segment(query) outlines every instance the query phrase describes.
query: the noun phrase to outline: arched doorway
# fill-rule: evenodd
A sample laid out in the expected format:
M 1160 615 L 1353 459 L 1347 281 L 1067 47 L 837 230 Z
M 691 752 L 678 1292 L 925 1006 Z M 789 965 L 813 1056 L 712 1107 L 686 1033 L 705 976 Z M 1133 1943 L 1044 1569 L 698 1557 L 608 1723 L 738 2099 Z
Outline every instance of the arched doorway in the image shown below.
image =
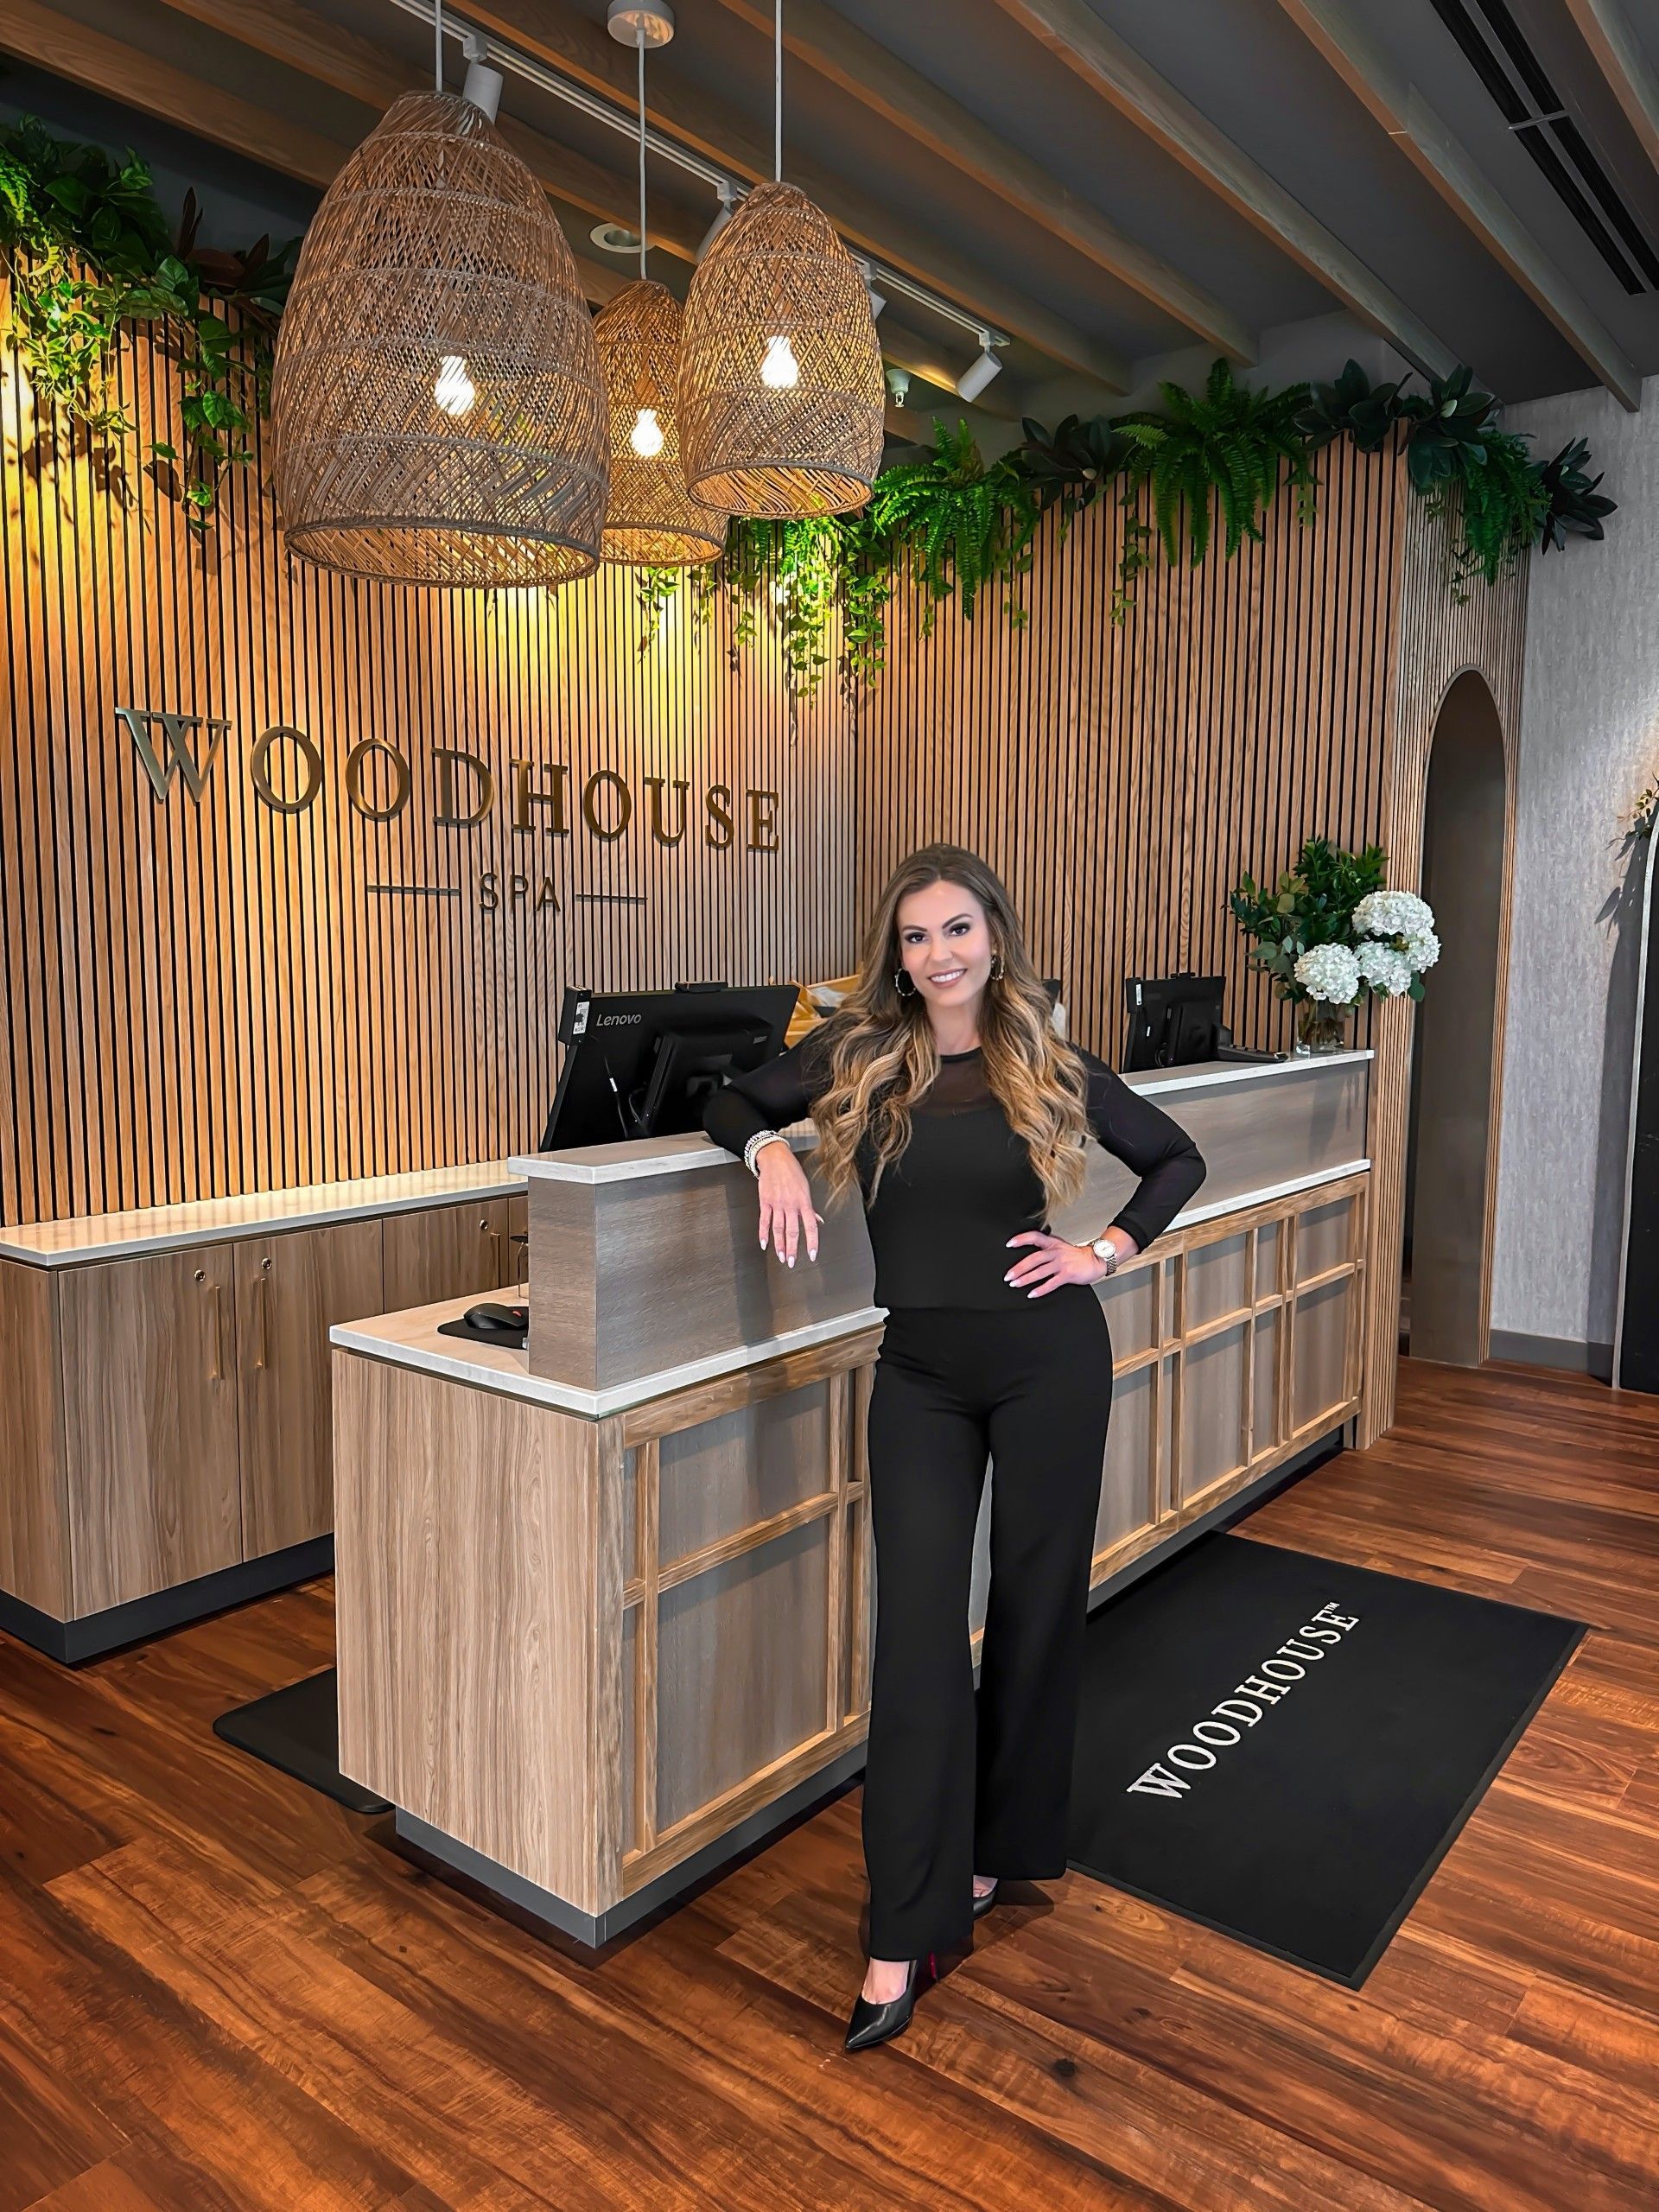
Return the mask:
M 1477 1366 L 1486 1357 L 1489 1338 L 1492 1179 L 1500 1013 L 1506 775 L 1503 731 L 1496 702 L 1483 676 L 1471 669 L 1454 679 L 1442 702 L 1431 743 L 1424 812 L 1421 893 L 1434 911 L 1442 953 L 1427 976 L 1414 1027 L 1405 1195 L 1401 1344 L 1412 1356 L 1459 1365 Z

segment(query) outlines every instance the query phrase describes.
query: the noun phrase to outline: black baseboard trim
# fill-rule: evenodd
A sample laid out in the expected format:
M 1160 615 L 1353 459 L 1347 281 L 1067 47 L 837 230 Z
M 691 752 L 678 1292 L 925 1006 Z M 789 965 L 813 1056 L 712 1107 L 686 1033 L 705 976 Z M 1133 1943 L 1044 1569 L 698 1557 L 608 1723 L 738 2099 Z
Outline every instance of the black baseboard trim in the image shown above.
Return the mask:
M 595 1950 L 728 1870 L 734 1861 L 753 1853 L 783 1828 L 807 1817 L 844 1791 L 865 1766 L 866 1745 L 861 1738 L 828 1764 L 622 1901 L 594 1916 L 400 1808 L 395 1811 L 395 1834 L 400 1841 L 530 1918 Z
M 0 1629 L 61 1664 L 73 1665 L 178 1626 L 334 1570 L 334 1536 L 327 1534 L 92 1614 L 61 1621 L 0 1590 Z
M 1611 1382 L 1613 1344 L 1595 1340 L 1585 1341 L 1541 1336 L 1493 1328 L 1489 1336 L 1489 1358 L 1588 1375 L 1599 1381 Z
M 1188 1546 L 1205 1535 L 1230 1527 L 1273 1496 L 1344 1450 L 1344 1430 L 1339 1427 L 1302 1447 L 1288 1459 L 1264 1473 L 1246 1488 L 1230 1496 L 1175 1535 L 1114 1573 L 1090 1596 L 1090 1613 L 1145 1575 L 1166 1567 Z

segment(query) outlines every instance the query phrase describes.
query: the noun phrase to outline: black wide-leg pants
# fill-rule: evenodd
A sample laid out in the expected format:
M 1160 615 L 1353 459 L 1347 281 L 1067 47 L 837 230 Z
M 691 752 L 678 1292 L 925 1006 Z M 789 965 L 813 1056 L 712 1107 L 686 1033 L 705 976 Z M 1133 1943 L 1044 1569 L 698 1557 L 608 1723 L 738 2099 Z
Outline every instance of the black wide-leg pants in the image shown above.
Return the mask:
M 1065 1872 L 1069 1797 L 1090 1571 L 1113 1383 L 1109 1323 L 1091 1286 L 1071 1283 L 1007 1311 L 958 1307 L 893 1308 L 887 1321 L 868 1405 L 868 1464 L 877 1586 L 870 1718 L 861 1821 L 870 1893 L 868 1955 L 897 1961 L 964 1946 L 971 1935 L 971 1876 L 1053 1879 Z M 988 1456 L 993 1463 L 989 1594 L 976 1706 L 968 1616 L 973 1548 Z

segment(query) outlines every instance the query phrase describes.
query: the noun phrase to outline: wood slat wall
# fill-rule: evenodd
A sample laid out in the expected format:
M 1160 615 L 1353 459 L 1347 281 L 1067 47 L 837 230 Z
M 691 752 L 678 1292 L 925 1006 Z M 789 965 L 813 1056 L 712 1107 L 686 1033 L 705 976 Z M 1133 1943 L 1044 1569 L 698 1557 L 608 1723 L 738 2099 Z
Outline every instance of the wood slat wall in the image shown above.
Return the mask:
M 4 1047 L 0 1058 L 0 1216 L 14 1222 L 493 1156 L 535 1141 L 557 1071 L 554 1032 L 563 988 L 844 972 L 887 872 L 914 844 L 950 836 L 982 853 L 1008 884 L 1043 972 L 1059 975 L 1077 1036 L 1115 1061 L 1123 1042 L 1122 976 L 1190 968 L 1228 976 L 1228 1017 L 1244 1042 L 1287 1044 L 1289 1018 L 1246 964 L 1226 896 L 1241 873 L 1275 874 L 1309 833 L 1389 847 L 1392 884 L 1417 887 L 1428 746 L 1445 690 L 1469 666 L 1488 676 L 1514 759 L 1525 578 L 1456 601 L 1446 588 L 1444 532 L 1407 493 L 1399 457 L 1326 452 L 1311 527 L 1281 497 L 1261 543 L 1193 569 L 1153 562 L 1126 623 L 1109 620 L 1123 517 L 1109 499 L 1062 533 L 1051 519 L 1012 595 L 1023 625 L 988 601 L 970 624 L 947 605 L 927 636 L 915 592 L 895 594 L 884 680 L 851 703 L 834 681 L 791 712 L 770 638 L 734 656 L 721 626 L 698 642 L 680 610 L 646 654 L 629 577 L 610 574 L 550 595 L 404 593 L 339 580 L 286 559 L 257 471 L 231 473 L 220 521 L 199 547 L 138 461 L 115 480 L 36 437 L 21 378 L 10 365 L 0 398 L 0 547 L 10 620 L 0 783 Z M 1410 1015 L 1402 1004 L 1360 1015 L 1354 1041 L 1376 1045 L 1364 1436 L 1392 1420 Z M 645 776 L 687 779 L 695 810 L 710 784 L 778 791 L 779 851 L 709 846 L 696 811 L 683 846 L 657 844 L 645 821 Z M 164 805 L 154 799 L 118 704 L 227 717 L 232 726 L 200 805 L 175 782 Z M 261 731 L 301 728 L 323 755 L 322 793 L 306 814 L 284 817 L 253 796 L 247 766 Z M 412 763 L 415 796 L 396 823 L 371 825 L 343 803 L 344 756 L 367 738 L 397 744 Z M 434 747 L 475 751 L 497 772 L 497 807 L 477 831 L 434 823 Z M 511 828 L 509 760 L 569 762 L 571 834 L 528 836 Z M 144 434 L 172 424 L 173 368 L 143 341 L 122 351 L 116 391 Z M 613 844 L 587 831 L 576 801 L 587 776 L 607 768 L 628 780 L 634 821 Z M 551 883 L 558 911 L 479 907 L 483 869 Z M 455 896 L 394 899 L 376 883 L 433 884 Z
M 1136 607 L 1120 626 L 1109 616 L 1123 521 L 1116 500 L 1103 501 L 1062 536 L 1052 518 L 1013 594 L 1023 626 L 988 602 L 968 623 L 950 606 L 925 639 L 914 596 L 893 611 L 887 676 L 861 715 L 858 750 L 858 913 L 868 914 L 889 870 L 912 845 L 944 835 L 979 851 L 1007 885 L 1040 970 L 1060 977 L 1075 1036 L 1116 1064 L 1125 1039 L 1122 977 L 1190 969 L 1227 976 L 1227 1016 L 1241 1042 L 1288 1044 L 1289 1017 L 1244 962 L 1245 946 L 1226 901 L 1241 873 L 1277 874 L 1311 833 L 1352 845 L 1376 834 L 1383 816 L 1401 505 L 1395 467 L 1342 447 L 1321 463 L 1315 524 L 1300 525 L 1287 495 L 1268 512 L 1263 543 L 1192 569 L 1155 563 L 1140 576 Z
M 41 437 L 22 376 L 8 358 L 0 383 L 0 552 L 9 621 L 0 716 L 0 1218 L 17 1222 L 494 1157 L 537 1140 L 556 1077 L 556 1024 L 566 982 L 611 988 L 839 972 L 850 937 L 852 874 L 850 728 L 834 684 L 792 714 L 771 643 L 732 656 L 721 615 L 700 641 L 677 606 L 657 647 L 644 655 L 631 577 L 610 571 L 557 594 L 407 592 L 354 583 L 288 560 L 255 470 L 228 472 L 221 518 L 199 547 L 142 463 L 147 435 L 177 436 L 173 366 L 143 341 L 121 350 L 115 394 L 139 425 L 124 480 Z M 227 717 L 232 726 L 198 804 L 177 779 L 158 804 L 118 705 Z M 260 733 L 282 723 L 304 730 L 323 756 L 321 792 L 306 813 L 284 817 L 253 795 L 248 766 Z M 412 797 L 396 822 L 375 825 L 344 803 L 345 755 L 367 738 L 396 743 L 412 763 Z M 496 772 L 497 805 L 477 830 L 435 825 L 433 748 L 473 751 Z M 569 763 L 569 835 L 514 833 L 507 763 L 514 757 Z M 729 851 L 703 842 L 708 786 L 776 791 L 777 851 L 749 850 L 741 810 Z M 635 803 L 626 836 L 606 842 L 582 826 L 580 791 L 596 769 L 625 777 Z M 673 779 L 690 782 L 690 828 L 677 848 L 652 837 L 644 778 L 665 778 L 664 829 L 678 826 Z M 552 884 L 557 911 L 506 898 L 512 874 Z M 502 909 L 480 911 L 478 877 L 499 873 Z M 285 791 L 303 767 L 290 745 L 271 764 Z M 393 897 L 373 885 L 435 885 L 454 896 Z

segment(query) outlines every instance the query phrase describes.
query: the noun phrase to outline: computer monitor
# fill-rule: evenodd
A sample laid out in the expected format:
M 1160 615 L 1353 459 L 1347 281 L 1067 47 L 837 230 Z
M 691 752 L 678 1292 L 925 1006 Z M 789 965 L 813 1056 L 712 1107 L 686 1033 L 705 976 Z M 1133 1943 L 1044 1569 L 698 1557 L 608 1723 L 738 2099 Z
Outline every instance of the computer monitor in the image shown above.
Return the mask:
M 1126 978 L 1124 988 L 1129 1023 L 1122 1066 L 1128 1071 L 1188 1065 L 1217 1058 L 1225 1034 L 1221 1020 L 1224 979 L 1184 971 L 1166 978 Z
M 756 1067 L 779 1052 L 798 995 L 793 983 L 736 987 L 716 983 L 677 983 L 670 990 L 599 994 L 579 987 L 566 988 L 557 1033 L 567 1050 L 539 1149 L 546 1151 L 700 1130 L 705 1099 L 730 1075 Z

